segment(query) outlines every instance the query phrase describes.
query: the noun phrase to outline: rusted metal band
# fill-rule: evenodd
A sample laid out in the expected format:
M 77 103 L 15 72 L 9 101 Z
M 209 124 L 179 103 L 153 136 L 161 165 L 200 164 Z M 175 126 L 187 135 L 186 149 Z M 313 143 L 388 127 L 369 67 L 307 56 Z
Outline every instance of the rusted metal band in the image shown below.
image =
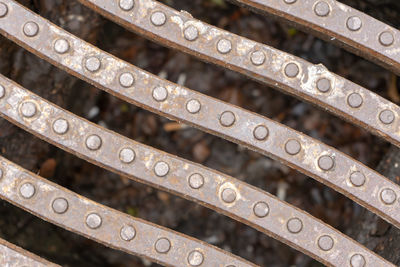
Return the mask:
M 79 0 L 80 2 L 129 29 L 164 45 L 179 49 L 199 58 L 233 70 L 290 94 L 319 106 L 381 137 L 400 147 L 400 107 L 393 103 L 366 89 L 340 76 L 328 71 L 323 65 L 315 65 L 292 55 L 228 32 L 195 19 L 186 12 L 179 12 L 152 0 L 130 0 L 124 1 L 102 0 Z M 367 37 L 375 39 L 374 29 L 363 29 L 358 35 L 362 39 Z M 299 10 L 315 1 L 307 1 L 301 0 L 290 6 Z M 280 5 L 285 0 L 261 1 L 257 2 L 267 2 L 271 5 Z M 400 53 L 397 53 L 396 47 L 391 47 L 389 54 L 396 53 L 396 57 L 400 58 Z M 132 8 L 127 9 L 127 3 L 133 3 Z M 331 23 L 335 26 L 341 27 L 341 23 Z M 320 21 L 318 25 L 324 25 Z
M 6 267 L 19 267 L 23 266 L 36 267 L 61 267 L 58 265 L 50 262 L 21 248 L 4 240 L 0 238 L 0 265 Z
M 0 181 L 0 197 L 7 201 L 28 211 L 34 215 L 68 230 L 74 232 L 110 247 L 135 255 L 146 258 L 152 261 L 168 266 L 257 266 L 220 249 L 203 242 L 149 222 L 133 217 L 97 203 L 42 178 L 1 157 L 0 158 L 0 167 L 3 172 L 3 176 Z
M 5 95 L 0 100 L 0 114 L 5 118 L 43 139 L 59 147 L 95 164 L 129 178 L 167 191 L 201 204 L 244 223 L 293 247 L 330 266 L 348 266 L 353 258 L 359 258 L 373 266 L 388 266 L 389 263 L 331 227 L 312 217 L 306 213 L 287 204 L 267 193 L 251 186 L 241 181 L 194 163 L 176 157 L 124 137 L 87 121 L 50 103 L 0 75 L 0 83 L 5 89 Z M 388 181 L 377 177 L 366 176 L 366 186 L 357 189 L 373 196 L 375 189 L 369 188 L 369 184 L 382 182 L 381 187 L 385 185 L 389 186 Z M 341 180 L 347 187 L 355 189 L 350 183 L 347 176 Z M 36 207 L 50 206 L 41 202 Z M 397 201 L 390 207 L 394 209 L 398 205 Z M 10 188 L 1 184 L 3 190 Z M 31 202 L 22 202 L 23 207 Z M 399 216 L 395 211 L 390 212 L 395 216 Z M 355 175 L 357 182 L 361 176 Z M 337 258 L 333 255 L 342 255 Z M 87 208 L 83 210 L 89 212 Z
M 253 10 L 266 14 L 271 14 L 283 20 L 287 20 L 308 31 L 312 32 L 318 36 L 328 41 L 332 41 L 337 44 L 353 52 L 379 64 L 388 69 L 400 75 L 400 54 L 397 48 L 399 44 L 400 36 L 400 31 L 374 18 L 351 7 L 334 0 L 278 0 L 274 1 L 262 0 L 228 0 L 230 1 L 245 6 L 249 7 Z
M 162 79 L 127 63 L 85 42 L 63 30 L 11 0 L 2 0 L 7 3 L 9 20 L 5 17 L 1 19 L 0 30 L 7 36 L 26 48 L 72 74 L 95 85 L 100 88 L 127 101 L 177 121 L 181 121 L 237 143 L 276 159 L 308 175 L 342 193 L 400 228 L 400 213 L 396 212 L 399 207 L 400 187 L 394 183 L 343 153 L 307 136 L 267 118 L 177 85 Z M 28 121 L 21 119 L 16 111 L 2 106 L 3 114 L 21 123 L 27 128 L 33 127 Z M 18 17 L 21 23 L 17 23 L 12 17 Z M 385 120 L 391 117 L 383 111 Z M 153 1 L 144 1 L 150 5 Z M 363 115 L 370 114 L 365 111 Z

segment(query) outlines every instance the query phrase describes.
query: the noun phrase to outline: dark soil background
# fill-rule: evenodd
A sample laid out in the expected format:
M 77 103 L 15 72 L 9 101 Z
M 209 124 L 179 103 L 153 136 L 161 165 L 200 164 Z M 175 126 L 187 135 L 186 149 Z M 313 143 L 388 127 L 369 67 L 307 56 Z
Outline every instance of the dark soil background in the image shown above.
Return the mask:
M 80 116 L 141 142 L 218 170 L 261 188 L 302 209 L 358 240 L 393 262 L 400 264 L 400 232 L 378 219 L 350 200 L 329 188 L 277 162 L 224 140 L 166 119 L 126 103 L 69 75 L 26 51 L 5 38 L 0 36 L 0 72 L 40 95 Z M 200 61 L 177 51 L 165 48 L 136 35 L 97 15 L 74 0 L 20 0 L 19 2 L 67 30 L 113 54 L 153 73 L 203 93 L 246 108 L 271 118 L 335 147 L 371 167 L 396 180 L 400 172 L 393 167 L 400 159 L 400 153 L 382 140 L 315 107 L 250 80 L 241 75 Z M 244 225 L 208 209 L 169 194 L 129 180 L 99 168 L 52 146 L 0 118 L 0 151 L 2 155 L 26 168 L 91 199 L 124 212 L 201 239 L 263 266 L 322 266 L 310 258 Z M 186 10 L 198 19 L 296 55 L 315 63 L 322 63 L 329 69 L 395 102 L 400 103 L 397 77 L 380 67 L 278 21 L 258 15 L 222 0 L 165 0 L 164 3 L 179 10 Z M 110 249 L 45 222 L 5 202 L 0 200 L 0 236 L 39 255 L 64 266 L 158 266 L 145 260 Z M 396 27 L 400 24 L 400 2 L 396 0 L 340 0 Z

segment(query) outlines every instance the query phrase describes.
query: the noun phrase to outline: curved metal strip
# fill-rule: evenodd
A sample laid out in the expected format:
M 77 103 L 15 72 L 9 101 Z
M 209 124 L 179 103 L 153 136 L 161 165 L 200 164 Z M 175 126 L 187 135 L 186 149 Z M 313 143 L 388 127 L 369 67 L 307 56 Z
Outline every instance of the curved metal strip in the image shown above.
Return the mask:
M 50 262 L 21 248 L 4 240 L 0 238 L 0 266 L 15 267 L 25 266 L 34 267 L 61 267 L 58 265 Z
M 9 17 L 17 17 L 24 23 L 17 23 L 11 19 L 1 21 L 0 30 L 10 38 L 59 67 L 82 79 L 87 81 L 108 92 L 129 102 L 172 119 L 183 122 L 242 145 L 276 159 L 308 175 L 342 193 L 400 228 L 400 213 L 396 212 L 399 207 L 400 187 L 383 176 L 335 149 L 267 118 L 177 85 L 162 79 L 129 64 L 77 38 L 11 0 L 3 0 L 9 4 Z M 3 114 L 16 119 L 21 119 L 15 110 L 3 105 L 2 110 Z M 26 127 L 32 127 L 28 121 L 22 120 Z
M 138 181 L 165 190 L 203 205 L 231 217 L 281 241 L 311 256 L 329 266 L 347 266 L 353 257 L 360 258 L 374 266 L 386 266 L 391 265 L 384 260 L 341 233 L 304 212 L 289 205 L 268 194 L 241 181 L 215 171 L 157 150 L 119 135 L 87 121 L 50 103 L 16 84 L 0 76 L 0 84 L 6 88 L 5 95 L 0 101 L 0 113 L 5 118 L 43 139 L 63 149 L 104 168 Z M 368 177 L 368 183 L 379 182 L 388 185 L 388 180 L 378 179 L 373 181 Z M 374 190 L 366 186 L 360 189 L 369 194 L 374 194 Z M 46 203 L 39 202 L 38 207 L 50 206 Z M 348 179 L 343 179 L 343 183 L 350 187 Z M 0 179 L 0 186 L 5 190 L 9 190 L 7 186 L 2 186 Z M 31 202 L 24 202 L 20 205 L 25 205 Z M 204 266 L 218 266 L 213 264 Z M 87 208 L 84 212 L 90 212 Z
M 17 165 L 0 156 L 0 167 L 3 172 L 3 177 L 0 181 L 0 197 L 7 201 L 28 211 L 34 215 L 68 230 L 74 232 L 110 247 L 135 255 L 146 258 L 152 261 L 168 266 L 256 266 L 229 253 L 206 243 L 173 231 L 155 224 L 130 216 L 118 211 L 99 204 L 31 173 Z
M 152 0 L 122 1 L 125 2 L 134 2 L 134 7 L 126 11 L 118 1 L 106 0 L 78 0 L 83 4 L 127 28 L 164 45 L 179 49 L 199 58 L 233 70 L 290 94 L 319 106 L 381 137 L 400 147 L 400 107 L 393 103 L 366 89 L 340 76 L 328 71 L 323 65 L 315 65 L 292 55 L 228 32 L 195 19 L 188 12 L 179 12 Z M 374 35 L 376 29 L 364 29 L 358 34 L 360 39 L 365 39 L 367 35 L 373 38 L 379 35 Z M 312 1 L 298 1 L 291 6 L 300 10 Z M 400 54 L 395 47 L 389 47 L 388 54 L 400 59 Z M 271 5 L 278 5 L 285 0 L 264 1 L 260 2 L 267 2 Z M 337 27 L 341 27 L 341 23 L 332 23 Z

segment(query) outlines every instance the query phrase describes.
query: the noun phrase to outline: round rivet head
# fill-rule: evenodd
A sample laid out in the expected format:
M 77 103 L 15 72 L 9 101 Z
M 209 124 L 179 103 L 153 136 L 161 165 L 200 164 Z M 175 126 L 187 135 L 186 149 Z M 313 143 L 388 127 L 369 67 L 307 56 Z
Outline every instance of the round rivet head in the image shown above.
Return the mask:
M 166 238 L 161 238 L 157 240 L 155 244 L 155 250 L 159 253 L 165 254 L 166 253 L 170 250 L 171 246 L 171 245 L 170 241 Z
M 186 105 L 186 109 L 189 113 L 194 114 L 198 113 L 200 111 L 201 107 L 201 103 L 197 100 L 195 99 L 191 99 L 193 100 L 189 100 Z
M 285 0 L 283 1 L 287 4 L 292 4 L 296 2 L 298 0 Z
M 159 177 L 163 177 L 167 175 L 169 172 L 169 166 L 166 162 L 162 161 L 160 161 L 155 164 L 154 169 L 155 174 Z
M 36 106 L 33 102 L 27 101 L 28 102 L 23 102 L 20 109 L 22 115 L 27 118 L 31 118 L 36 115 L 37 111 L 37 107 Z
M 289 232 L 294 234 L 298 233 L 302 230 L 303 226 L 303 225 L 302 221 L 298 218 L 291 218 L 287 223 L 287 228 Z
M 321 93 L 325 93 L 328 92 L 331 88 L 331 81 L 329 79 L 325 78 L 322 78 L 318 80 L 316 84 L 317 86 L 318 91 L 323 92 Z
M 134 160 L 136 155 L 135 154 L 134 150 L 133 150 L 129 148 L 124 148 L 120 151 L 119 155 L 119 159 L 120 157 L 121 162 L 128 164 L 128 163 L 132 163 Z
M 349 17 L 346 23 L 347 28 L 352 31 L 358 31 L 362 26 L 362 22 L 360 18 L 356 16 L 351 16 L 353 17 Z
M 68 201 L 64 198 L 56 198 L 52 203 L 52 208 L 54 212 L 58 214 L 62 214 L 66 212 L 68 210 L 69 204 L 68 206 Z
M 1 2 L 0 5 L 0 18 L 4 17 L 6 16 L 8 12 L 8 8 L 6 4 Z
M 385 204 L 389 205 L 393 204 L 396 200 L 397 197 L 395 192 L 391 189 L 387 188 L 383 190 L 382 190 L 380 195 L 381 199 Z
M 395 119 L 395 115 L 394 115 L 393 111 L 387 109 L 380 112 L 379 117 L 380 121 L 384 124 L 389 124 L 393 123 Z
M 267 203 L 263 202 L 259 202 L 254 205 L 253 211 L 256 216 L 260 218 L 263 218 L 267 216 L 269 212 L 269 207 Z
M 151 21 L 153 25 L 157 26 L 161 26 L 165 24 L 166 22 L 166 16 L 163 12 L 159 11 L 155 11 L 151 16 Z
M 134 0 L 119 0 L 119 6 L 122 10 L 127 11 L 129 11 L 133 9 L 134 5 Z
M 360 254 L 354 254 L 350 259 L 350 263 L 351 267 L 364 267 L 366 264 L 365 257 Z
M 194 250 L 190 252 L 187 259 L 190 266 L 199 266 L 203 263 L 204 259 L 204 256 L 200 251 Z
M 58 119 L 53 123 L 52 127 L 54 132 L 61 135 L 67 133 L 69 128 L 69 124 L 67 120 L 63 119 Z
M 166 88 L 164 87 L 158 86 L 153 89 L 152 95 L 155 100 L 159 102 L 165 101 L 166 100 L 168 96 L 168 92 Z
M 189 41 L 193 41 L 197 39 L 199 35 L 199 31 L 198 30 L 195 26 L 191 25 L 184 29 L 184 38 Z
M 102 223 L 102 218 L 96 213 L 90 213 L 86 218 L 86 224 L 89 228 L 94 229 L 96 229 L 100 227 Z
M 133 86 L 135 80 L 134 76 L 130 73 L 128 72 L 124 72 L 126 73 L 122 73 L 119 77 L 119 82 L 121 86 L 127 88 Z
M 235 190 L 234 190 L 230 188 L 227 188 L 222 191 L 221 196 L 222 200 L 227 203 L 233 203 L 236 199 L 236 194 Z
M 359 108 L 363 103 L 363 99 L 361 95 L 357 93 L 353 93 L 348 96 L 347 101 L 348 105 L 353 108 Z
M 264 64 L 265 60 L 266 60 L 266 56 L 265 56 L 264 52 L 260 51 L 254 51 L 251 55 L 251 61 L 254 65 L 259 66 L 263 64 Z
M 21 185 L 21 186 L 19 190 L 20 193 L 23 198 L 28 199 L 32 198 L 34 195 L 36 190 L 33 184 L 28 182 Z
M 234 113 L 230 111 L 226 111 L 222 113 L 220 117 L 220 121 L 221 125 L 225 127 L 229 127 L 233 125 L 235 123 L 236 119 Z
M 136 231 L 134 227 L 130 225 L 126 225 L 122 227 L 120 231 L 120 235 L 121 239 L 125 241 L 129 241 L 133 240 L 136 235 Z
M 288 77 L 292 78 L 296 77 L 299 73 L 299 68 L 297 64 L 293 63 L 290 63 L 285 66 L 285 75 Z
M 292 139 L 290 140 L 288 140 L 285 145 L 285 151 L 290 155 L 295 155 L 299 153 L 301 149 L 301 145 L 299 141 Z
M 189 186 L 194 189 L 198 189 L 202 187 L 204 184 L 204 177 L 200 174 L 197 173 L 190 175 L 189 180 Z
M 66 39 L 57 39 L 54 44 L 54 49 L 57 53 L 62 54 L 68 52 L 69 48 L 70 48 L 69 43 Z
M 0 180 L 3 176 L 3 171 L 4 170 L 0 169 Z
M 25 23 L 23 27 L 23 31 L 25 35 L 29 37 L 33 37 L 37 35 L 39 31 L 39 27 L 37 23 L 30 21 L 26 23 Z
M 324 17 L 328 16 L 330 12 L 330 8 L 329 4 L 324 1 L 321 1 L 317 3 L 314 8 L 314 11 L 317 16 Z
M 384 31 L 386 32 L 382 32 L 379 36 L 379 41 L 381 45 L 385 46 L 389 46 L 393 44 L 394 42 L 394 37 L 392 33 L 388 31 Z
M 326 235 L 322 235 L 318 240 L 318 245 L 320 249 L 324 251 L 328 251 L 332 249 L 334 245 L 334 241 L 331 236 Z
M 94 151 L 100 149 L 100 148 L 102 144 L 102 139 L 97 135 L 90 135 L 86 140 L 86 144 L 87 148 Z
M 230 40 L 226 39 L 220 39 L 217 44 L 217 48 L 218 52 L 222 54 L 226 54 L 230 52 L 231 52 L 232 48 L 232 44 Z
M 327 171 L 331 170 L 334 166 L 334 160 L 331 156 L 325 155 L 323 156 L 321 156 L 318 160 L 318 164 L 319 168 L 325 171 Z
M 253 132 L 254 138 L 260 141 L 266 140 L 269 134 L 269 131 L 267 127 L 263 125 L 260 125 L 256 127 Z
M 101 61 L 97 57 L 93 56 L 88 58 L 85 60 L 85 67 L 88 71 L 93 72 L 95 72 L 99 70 L 101 66 Z
M 5 87 L 2 85 L 0 85 L 0 99 L 4 97 L 5 95 Z
M 353 186 L 358 187 L 363 186 L 365 183 L 366 178 L 365 178 L 364 174 L 358 171 L 351 173 L 350 178 L 350 182 L 351 182 Z

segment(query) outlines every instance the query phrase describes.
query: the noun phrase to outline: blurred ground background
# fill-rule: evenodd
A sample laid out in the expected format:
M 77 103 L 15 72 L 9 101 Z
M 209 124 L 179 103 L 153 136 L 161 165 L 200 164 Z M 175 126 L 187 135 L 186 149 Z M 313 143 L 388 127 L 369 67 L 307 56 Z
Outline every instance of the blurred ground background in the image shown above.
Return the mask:
M 308 212 L 340 230 L 364 242 L 370 242 L 355 227 L 361 216 L 367 216 L 363 209 L 338 193 L 277 162 L 224 140 L 171 121 L 121 101 L 61 71 L 0 36 L 0 71 L 32 91 L 69 110 L 92 121 L 136 140 L 226 173 L 263 189 Z M 381 161 L 381 169 L 386 171 L 381 160 L 391 148 L 387 143 L 319 109 L 252 81 L 239 74 L 202 62 L 191 57 L 148 41 L 95 14 L 74 0 L 19 0 L 26 6 L 67 30 L 117 56 L 149 71 L 203 93 L 246 108 L 273 119 L 333 146 L 375 169 Z M 93 200 L 130 214 L 201 239 L 263 266 L 321 266 L 310 258 L 246 226 L 193 203 L 103 170 L 60 150 L 0 119 L 0 154 L 28 169 Z M 197 18 L 222 28 L 304 58 L 314 63 L 322 63 L 329 69 L 395 102 L 400 103 L 397 77 L 377 66 L 325 42 L 272 19 L 261 16 L 221 0 L 165 0 L 165 4 L 191 13 Z M 37 254 L 64 266 L 157 266 L 141 259 L 108 248 L 42 221 L 4 201 L 0 201 L 0 236 Z M 398 28 L 399 24 L 400 4 L 397 0 L 340 0 L 345 3 L 361 10 Z M 383 241 L 366 244 L 379 253 L 393 254 L 385 244 L 395 230 L 378 220 L 374 229 L 366 234 Z

